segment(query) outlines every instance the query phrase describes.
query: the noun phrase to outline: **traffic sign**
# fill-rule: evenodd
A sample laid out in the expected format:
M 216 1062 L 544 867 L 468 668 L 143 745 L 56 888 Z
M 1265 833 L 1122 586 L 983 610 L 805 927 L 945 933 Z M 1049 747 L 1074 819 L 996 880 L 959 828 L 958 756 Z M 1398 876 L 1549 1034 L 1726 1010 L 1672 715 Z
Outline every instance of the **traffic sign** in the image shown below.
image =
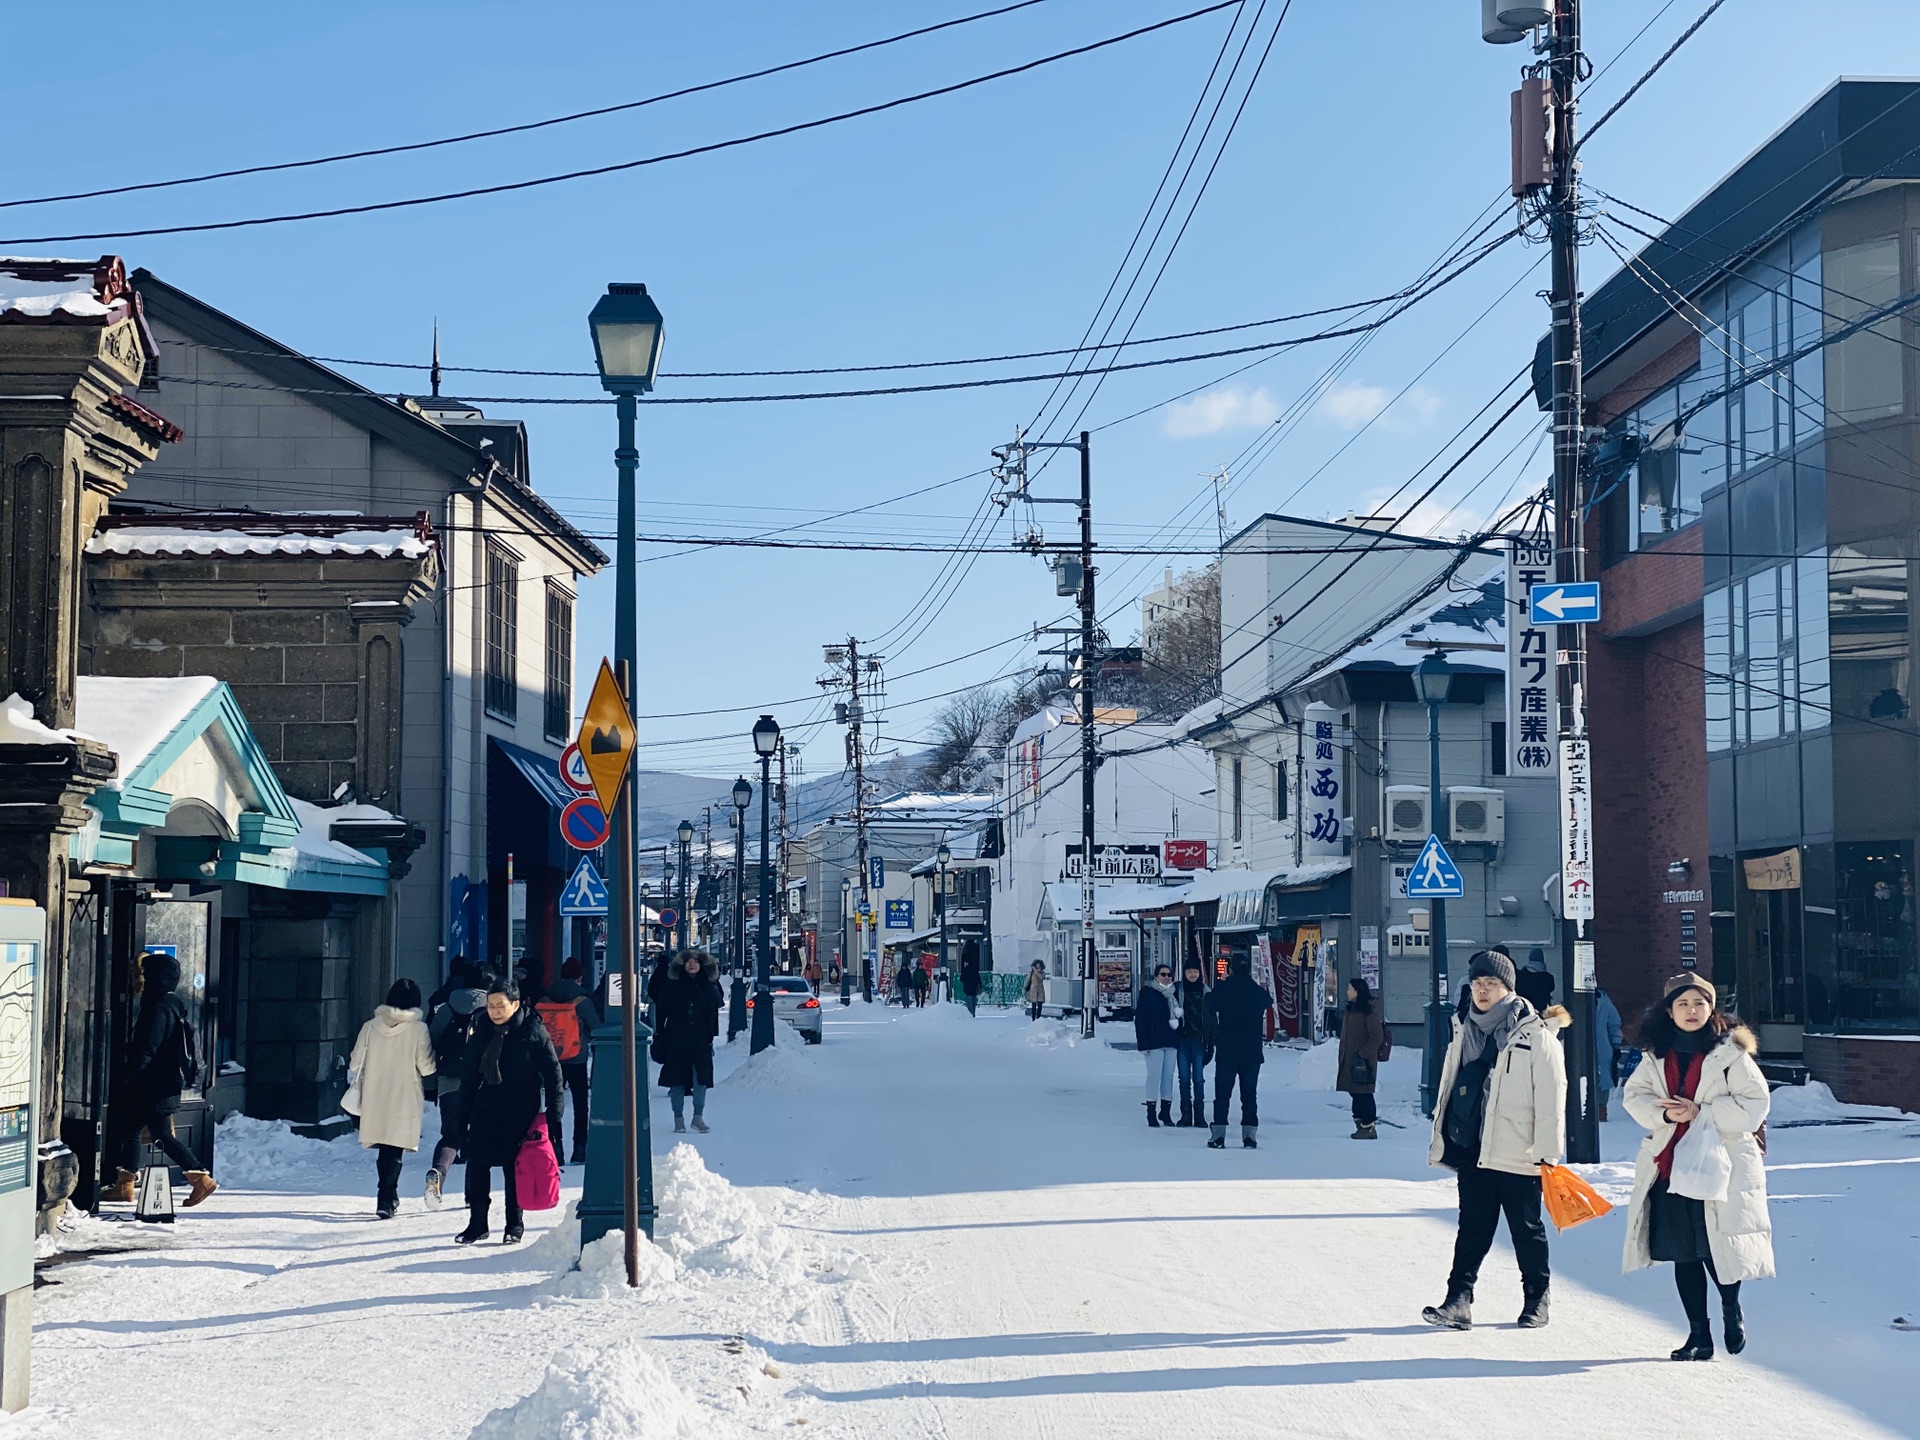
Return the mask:
M 656 912 L 656 926 L 666 930 L 672 930 L 677 924 L 678 917 L 676 911 L 670 908 L 664 908 Z
M 609 664 L 603 659 L 585 710 L 576 742 L 602 811 L 611 815 L 621 782 L 631 762 L 635 739 L 635 725 Z
M 577 743 L 569 743 L 563 751 L 558 764 L 559 772 L 564 783 L 577 792 L 587 794 L 594 793 L 595 786 L 590 772 L 586 766 L 583 753 Z
M 1407 881 L 1407 898 L 1412 899 L 1458 899 L 1464 897 L 1464 878 L 1436 835 L 1432 833 L 1416 860 Z
M 595 850 L 605 844 L 610 834 L 605 813 L 593 797 L 583 795 L 568 803 L 561 813 L 559 827 L 563 841 L 576 850 Z
M 1529 590 L 1530 623 L 1537 626 L 1555 624 L 1581 624 L 1597 622 L 1601 615 L 1600 585 L 1598 581 L 1534 583 Z
M 608 913 L 608 892 L 590 857 L 583 855 L 561 894 L 558 908 L 561 916 L 600 916 Z

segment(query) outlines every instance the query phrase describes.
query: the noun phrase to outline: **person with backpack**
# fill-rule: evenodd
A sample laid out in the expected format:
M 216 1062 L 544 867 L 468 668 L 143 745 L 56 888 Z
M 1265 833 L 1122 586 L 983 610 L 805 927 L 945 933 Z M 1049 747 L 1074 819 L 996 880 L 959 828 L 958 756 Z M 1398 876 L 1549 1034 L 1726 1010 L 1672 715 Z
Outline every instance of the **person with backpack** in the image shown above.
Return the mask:
M 559 1060 L 552 1041 L 536 1015 L 522 1004 L 518 988 L 509 980 L 493 980 L 485 998 L 485 1020 L 472 1035 L 460 1060 L 460 1088 L 454 1140 L 465 1156 L 465 1196 L 469 1209 L 468 1226 L 455 1238 L 457 1244 L 470 1245 L 489 1237 L 490 1173 L 495 1167 L 504 1171 L 505 1221 L 502 1244 L 515 1244 L 523 1238 L 524 1228 L 516 1174 L 520 1151 L 543 1113 L 556 1164 L 560 1161 L 563 1090 Z
M 534 1006 L 556 1048 L 573 1115 L 574 1135 L 570 1164 L 584 1163 L 589 1120 L 589 1037 L 601 1022 L 600 1012 L 580 982 L 584 972 L 580 959 L 571 957 L 561 965 L 560 978 Z
M 398 1188 L 404 1153 L 419 1150 L 425 1101 L 423 1079 L 436 1073 L 436 1063 L 428 1027 L 422 1020 L 420 989 L 412 979 L 399 979 L 390 987 L 386 1001 L 361 1028 L 349 1060 L 349 1093 L 341 1105 L 359 1116 L 359 1138 L 363 1149 L 375 1149 L 377 1180 L 376 1215 L 381 1220 L 392 1219 L 399 1209 Z
M 183 1206 L 199 1206 L 219 1188 L 210 1174 L 172 1131 L 171 1118 L 179 1109 L 182 1092 L 198 1084 L 199 1065 L 187 1006 L 178 993 L 182 970 L 175 956 L 149 951 L 140 957 L 141 1007 L 129 1037 L 114 1092 L 117 1121 L 109 1152 L 117 1158 L 117 1180 L 101 1191 L 104 1202 L 133 1203 L 138 1175 L 140 1134 L 144 1129 L 172 1164 L 183 1170 L 191 1191 Z
M 1377 1140 L 1377 1110 L 1375 1097 L 1378 1063 L 1385 1056 L 1386 1034 L 1367 980 L 1356 975 L 1347 986 L 1348 999 L 1342 1021 L 1338 1055 L 1337 1089 L 1349 1094 L 1355 1129 L 1350 1138 L 1357 1140 Z
M 485 1023 L 486 979 L 464 960 L 455 962 L 461 967 L 443 988 L 447 999 L 432 1013 L 429 1032 L 436 1068 L 436 1103 L 439 1111 L 441 1138 L 425 1180 L 425 1200 L 430 1210 L 441 1207 L 445 1179 L 459 1152 L 451 1137 L 457 1133 L 462 1061 L 474 1032 Z

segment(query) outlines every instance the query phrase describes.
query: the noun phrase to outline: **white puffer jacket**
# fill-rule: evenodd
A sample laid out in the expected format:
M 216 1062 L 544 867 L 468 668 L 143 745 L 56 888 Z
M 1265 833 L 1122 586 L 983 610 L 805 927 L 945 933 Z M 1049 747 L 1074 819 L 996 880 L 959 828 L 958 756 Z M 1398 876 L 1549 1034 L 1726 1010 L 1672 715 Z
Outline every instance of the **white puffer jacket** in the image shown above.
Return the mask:
M 349 1061 L 350 1079 L 357 1077 L 360 1090 L 360 1142 L 365 1149 L 386 1143 L 411 1151 L 419 1149 L 424 1103 L 422 1077 L 434 1074 L 436 1067 L 429 1033 L 418 1008 L 398 1009 L 382 1004 L 361 1029 Z
M 1565 1151 L 1566 1074 L 1561 1044 L 1556 1035 L 1557 1021 L 1565 1012 L 1554 1006 L 1551 1021 L 1520 1001 L 1527 1011 L 1491 1069 L 1481 1131 L 1480 1168 L 1522 1175 L 1535 1175 L 1541 1163 L 1559 1163 Z M 1442 1166 L 1446 1109 L 1462 1059 L 1462 1020 L 1455 1016 L 1452 1040 L 1443 1063 L 1429 1150 L 1430 1165 Z
M 1728 1284 L 1775 1275 L 1764 1161 L 1754 1134 L 1766 1120 L 1770 1106 L 1769 1086 L 1752 1057 L 1758 1045 L 1749 1029 L 1738 1025 L 1704 1057 L 1694 1099 L 1703 1113 L 1694 1123 L 1712 1123 L 1717 1129 L 1733 1163 L 1726 1200 L 1704 1202 L 1710 1252 L 1719 1282 Z M 1648 1196 L 1657 1177 L 1656 1159 L 1677 1128 L 1666 1119 L 1660 1102 L 1669 1098 L 1663 1062 L 1648 1051 L 1626 1084 L 1623 1104 L 1633 1119 L 1651 1132 L 1638 1151 L 1623 1257 L 1623 1272 L 1650 1266 Z

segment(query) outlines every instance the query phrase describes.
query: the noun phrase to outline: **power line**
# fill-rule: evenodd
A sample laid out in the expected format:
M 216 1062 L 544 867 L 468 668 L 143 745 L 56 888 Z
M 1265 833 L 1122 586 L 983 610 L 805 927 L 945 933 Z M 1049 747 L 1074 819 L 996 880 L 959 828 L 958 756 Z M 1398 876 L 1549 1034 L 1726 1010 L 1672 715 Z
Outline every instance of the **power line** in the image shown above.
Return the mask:
M 1642 73 L 1586 131 L 1575 147 L 1575 153 L 1624 106 L 1631 100 L 1634 96 L 1723 5 L 1726 0 L 1712 0 L 1705 11 L 1696 18 L 1646 71 Z
M 1239 5 L 1243 0 L 1217 0 L 1214 4 L 1100 40 L 964 80 L 902 97 L 746 135 L 631 160 L 516 181 L 394 200 L 233 220 L 104 232 L 91 232 L 10 238 L 0 244 L 30 245 L 215 232 L 361 214 L 376 213 L 525 190 L 639 169 L 672 161 L 719 152 L 886 112 L 911 104 L 946 96 L 1093 52 Z

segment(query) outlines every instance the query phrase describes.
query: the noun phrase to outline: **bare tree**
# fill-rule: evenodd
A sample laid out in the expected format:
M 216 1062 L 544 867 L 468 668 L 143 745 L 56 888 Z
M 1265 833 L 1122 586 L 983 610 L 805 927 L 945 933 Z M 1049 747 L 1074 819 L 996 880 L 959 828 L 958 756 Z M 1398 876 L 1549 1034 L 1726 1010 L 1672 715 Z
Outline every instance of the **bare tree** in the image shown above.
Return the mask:
M 1217 565 L 1183 575 L 1174 585 L 1175 600 L 1170 612 L 1144 637 L 1143 676 L 1147 706 L 1158 715 L 1171 719 L 1219 693 L 1220 641 L 1220 577 Z
M 1008 699 L 996 686 L 983 686 L 954 695 L 935 715 L 932 722 L 933 743 L 924 756 L 918 774 L 918 783 L 929 790 L 952 792 L 972 791 L 999 761 L 999 747 L 993 735 Z

